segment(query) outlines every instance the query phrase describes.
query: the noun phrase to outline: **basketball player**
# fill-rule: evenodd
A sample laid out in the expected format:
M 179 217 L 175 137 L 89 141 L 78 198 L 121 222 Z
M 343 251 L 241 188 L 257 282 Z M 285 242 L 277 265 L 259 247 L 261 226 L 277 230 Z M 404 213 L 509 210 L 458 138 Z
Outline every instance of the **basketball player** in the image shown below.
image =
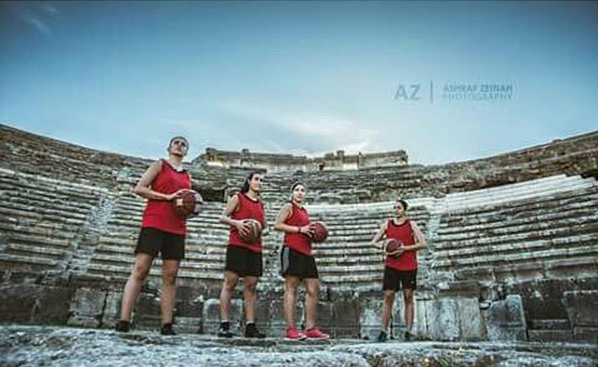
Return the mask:
M 285 280 L 284 303 L 284 313 L 287 326 L 284 339 L 291 340 L 301 340 L 306 338 L 315 339 L 328 339 L 329 335 L 320 331 L 316 324 L 316 314 L 319 295 L 319 285 L 318 272 L 315 260 L 312 254 L 312 247 L 311 240 L 313 233 L 309 226 L 310 222 L 308 213 L 303 205 L 306 193 L 306 186 L 300 183 L 296 183 L 292 186 L 291 200 L 282 207 L 275 222 L 275 229 L 285 233 L 281 254 L 281 273 Z M 295 324 L 294 312 L 296 304 L 298 286 L 303 282 L 306 290 L 306 332 L 300 331 Z
M 252 172 L 246 179 L 239 193 L 231 197 L 219 220 L 222 224 L 230 225 L 229 242 L 227 247 L 224 280 L 220 296 L 220 311 L 221 321 L 217 336 L 230 338 L 234 335 L 230 330 L 230 306 L 232 295 L 238 282 L 239 278 L 243 278 L 244 289 L 245 327 L 245 338 L 262 338 L 266 336 L 259 332 L 255 323 L 255 316 L 257 293 L 256 289 L 259 278 L 262 274 L 262 239 L 254 244 L 247 243 L 240 238 L 240 233 L 245 234 L 249 231 L 249 226 L 242 221 L 246 219 L 253 219 L 259 222 L 264 230 L 261 234 L 265 235 L 267 230 L 264 206 L 260 198 L 260 193 L 262 181 L 262 176 L 257 172 Z
M 130 328 L 130 318 L 132 309 L 138 297 L 141 288 L 149 273 L 154 258 L 160 253 L 163 261 L 162 270 L 162 287 L 160 295 L 161 321 L 161 335 L 176 335 L 172 328 L 173 320 L 173 311 L 175 302 L 176 282 L 180 262 L 184 257 L 184 249 L 186 230 L 186 219 L 180 217 L 174 213 L 172 202 L 183 191 L 191 188 L 191 181 L 189 173 L 182 167 L 182 161 L 188 152 L 189 144 L 186 138 L 178 136 L 170 140 L 167 150 L 169 154 L 168 159 L 162 159 L 155 162 L 147 169 L 134 189 L 134 193 L 148 200 L 143 214 L 140 233 L 135 251 L 135 261 L 130 275 L 124 288 L 120 317 L 116 330 L 122 332 L 128 332 Z
M 417 224 L 407 216 L 406 211 L 409 205 L 403 200 L 398 200 L 394 207 L 395 218 L 391 219 L 384 223 L 375 235 L 371 242 L 373 246 L 384 251 L 386 257 L 383 284 L 383 292 L 384 298 L 382 314 L 382 329 L 377 339 L 378 342 L 385 342 L 388 337 L 388 331 L 395 294 L 399 289 L 403 290 L 405 309 L 404 313 L 406 329 L 404 337 L 407 342 L 413 338 L 411 331 L 414 317 L 414 294 L 416 287 L 416 278 L 418 266 L 416 252 L 427 247 L 426 241 Z M 399 240 L 402 245 L 398 250 L 390 252 L 385 251 L 388 241 L 380 242 L 383 237 Z

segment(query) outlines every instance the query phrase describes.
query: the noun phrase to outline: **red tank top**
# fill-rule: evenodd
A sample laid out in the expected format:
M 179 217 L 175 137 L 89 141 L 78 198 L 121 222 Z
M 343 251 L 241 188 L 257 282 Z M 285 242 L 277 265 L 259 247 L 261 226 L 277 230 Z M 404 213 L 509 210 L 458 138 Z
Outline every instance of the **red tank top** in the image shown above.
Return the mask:
M 182 218 L 174 213 L 172 201 L 148 199 L 147 204 L 142 217 L 142 227 L 149 227 L 158 229 L 166 232 L 183 235 L 186 234 L 186 219 Z M 171 194 L 181 189 L 191 189 L 191 183 L 190 176 L 186 170 L 178 172 L 166 161 L 162 159 L 162 169 L 151 184 L 152 190 L 165 194 Z
M 284 244 L 290 248 L 303 254 L 310 256 L 312 256 L 312 250 L 311 239 L 306 235 L 298 233 L 285 233 L 284 240 Z M 301 208 L 291 202 L 292 208 L 291 214 L 284 223 L 291 226 L 302 227 L 310 224 L 309 214 L 304 207 Z
M 411 225 L 410 220 L 408 219 L 400 225 L 396 225 L 392 219 L 387 222 L 386 237 L 389 239 L 396 239 L 402 242 L 406 246 L 410 246 L 414 244 L 414 234 Z M 418 265 L 416 255 L 416 251 L 405 251 L 397 258 L 389 257 L 387 256 L 385 260 L 385 265 L 396 270 L 407 271 L 411 271 L 417 269 Z
M 263 228 L 265 228 L 263 203 L 258 200 L 254 200 L 247 196 L 245 193 L 239 192 L 238 197 L 239 201 L 239 205 L 236 211 L 231 216 L 231 218 L 236 220 L 253 219 L 259 221 Z M 260 239 L 259 243 L 253 244 L 249 244 L 240 239 L 238 231 L 236 227 L 231 227 L 229 234 L 229 245 L 239 246 L 247 248 L 252 251 L 257 252 L 262 252 L 262 240 Z

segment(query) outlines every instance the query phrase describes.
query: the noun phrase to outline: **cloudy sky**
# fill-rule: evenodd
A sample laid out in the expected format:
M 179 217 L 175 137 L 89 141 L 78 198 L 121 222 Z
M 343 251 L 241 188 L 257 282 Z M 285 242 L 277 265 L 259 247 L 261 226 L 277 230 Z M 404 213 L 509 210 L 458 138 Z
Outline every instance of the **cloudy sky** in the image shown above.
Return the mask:
M 0 3 L 0 123 L 98 149 L 151 158 L 163 156 L 165 143 L 173 134 L 185 134 L 191 142 L 191 157 L 209 148 L 316 155 L 341 149 L 351 153 L 406 149 L 413 163 L 433 164 L 479 158 L 598 129 L 598 3 L 584 2 L 378 2 L 342 1 L 159 2 L 4 2 Z M 484 85 L 501 87 L 500 99 L 483 93 Z M 446 91 L 468 87 L 465 97 L 450 97 Z

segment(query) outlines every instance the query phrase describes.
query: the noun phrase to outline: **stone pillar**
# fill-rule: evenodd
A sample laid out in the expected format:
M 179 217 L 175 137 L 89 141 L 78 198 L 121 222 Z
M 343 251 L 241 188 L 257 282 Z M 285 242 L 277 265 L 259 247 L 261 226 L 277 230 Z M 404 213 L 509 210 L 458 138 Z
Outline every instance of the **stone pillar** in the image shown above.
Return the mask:
M 67 323 L 71 326 L 94 327 L 99 327 L 101 323 L 107 292 L 102 290 L 86 288 L 78 288 L 71 302 L 69 312 L 70 316 Z
M 517 295 L 508 295 L 505 300 L 495 301 L 491 303 L 488 309 L 484 311 L 488 339 L 492 341 L 501 340 L 513 341 L 516 340 L 527 340 L 527 328 L 523 305 L 521 296 Z
M 203 333 L 213 335 L 217 334 L 220 321 L 219 299 L 209 299 L 204 302 L 202 320 L 202 327 Z M 230 319 L 231 331 L 238 336 L 242 328 L 240 328 L 242 316 L 242 299 L 232 299 L 230 310 L 231 312 Z
M 573 336 L 575 340 L 584 341 L 594 343 L 598 343 L 598 290 L 584 290 L 580 291 L 566 291 L 563 295 L 564 297 L 563 302 L 566 307 L 570 323 L 573 328 Z

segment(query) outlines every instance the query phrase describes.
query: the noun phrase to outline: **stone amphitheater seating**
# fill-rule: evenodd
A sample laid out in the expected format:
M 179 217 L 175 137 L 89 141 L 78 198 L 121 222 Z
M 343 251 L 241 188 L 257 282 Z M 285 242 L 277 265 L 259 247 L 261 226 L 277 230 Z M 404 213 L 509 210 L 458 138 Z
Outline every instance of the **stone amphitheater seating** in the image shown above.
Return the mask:
M 141 214 L 145 204 L 144 200 L 128 195 L 120 195 L 117 200 L 105 234 L 101 236 L 96 250 L 91 259 L 88 270 L 88 274 L 112 277 L 123 279 L 127 277 L 130 272 L 133 259 L 132 255 L 134 250 L 141 220 Z M 195 282 L 221 280 L 225 246 L 228 234 L 225 227 L 218 223 L 218 218 L 223 207 L 222 203 L 207 203 L 199 216 L 191 219 L 188 223 L 189 232 L 186 245 L 186 260 L 181 263 L 180 276 L 181 281 Z M 150 277 L 159 278 L 160 274 L 160 268 L 155 266 L 150 273 Z M 158 264 L 161 260 L 155 259 Z
M 370 287 L 381 279 L 381 254 L 370 246 L 369 242 L 383 221 L 390 216 L 391 202 L 382 212 L 378 209 L 364 211 L 358 206 L 345 209 L 340 208 L 338 213 L 319 212 L 314 208 L 312 217 L 326 222 L 330 231 L 329 239 L 325 243 L 314 246 L 323 283 L 331 287 L 350 284 Z M 128 276 L 133 260 L 132 255 L 138 233 L 144 201 L 129 195 L 121 195 L 117 200 L 105 234 L 101 236 L 87 270 L 88 274 L 122 279 Z M 228 233 L 227 229 L 217 221 L 225 204 L 219 203 L 207 203 L 199 216 L 190 220 L 186 251 L 186 260 L 181 263 L 180 279 L 184 282 L 212 282 L 221 280 Z M 269 266 L 262 283 L 281 286 L 276 274 L 278 267 L 278 251 L 283 236 L 273 233 L 265 239 L 265 260 Z M 425 228 L 426 212 L 414 208 L 414 218 Z M 160 275 L 160 267 L 154 267 L 149 274 L 157 280 Z M 273 209 L 268 212 L 271 227 L 277 211 Z
M 452 273 L 457 280 L 474 279 L 490 284 L 495 282 L 547 278 L 569 278 L 573 273 L 577 277 L 594 276 L 597 270 L 598 240 L 598 185 L 594 179 L 582 179 L 578 177 L 555 176 L 543 179 L 473 192 L 447 196 L 444 205 L 448 208 L 441 217 L 436 239 L 433 244 L 434 261 L 432 266 L 434 270 Z
M 314 245 L 314 251 L 323 284 L 334 289 L 349 288 L 356 291 L 363 290 L 375 290 L 379 289 L 382 278 L 383 265 L 381 252 L 369 244 L 373 236 L 384 222 L 392 216 L 393 202 L 380 205 L 323 205 L 310 208 L 310 214 L 313 219 L 322 220 L 327 224 L 330 234 L 326 242 Z M 409 211 L 410 215 L 421 227 L 425 231 L 429 215 L 428 211 L 422 207 L 411 207 Z
M 65 270 L 69 265 L 69 261 L 75 254 L 82 231 L 93 209 L 98 205 L 100 195 L 107 192 L 92 187 L 44 178 L 0 168 L 0 196 L 1 200 L 0 211 L 0 265 L 4 268 L 22 271 L 57 270 Z
M 350 324 L 341 325 L 353 336 L 371 327 L 376 332 L 380 321 L 376 319 L 382 271 L 382 255 L 368 243 L 385 218 L 390 218 L 394 197 L 400 195 L 410 201 L 410 214 L 423 229 L 430 246 L 419 254 L 417 330 L 420 335 L 445 340 L 487 338 L 550 340 L 596 340 L 598 327 L 594 312 L 587 305 L 598 300 L 598 182 L 593 178 L 581 178 L 595 176 L 595 134 L 479 160 L 436 166 L 379 167 L 348 171 L 266 173 L 264 194 L 270 226 L 293 181 L 300 180 L 309 186 L 308 206 L 312 219 L 326 221 L 331 234 L 326 242 L 314 246 L 322 282 L 322 307 L 343 319 L 345 310 L 352 314 Z M 90 312 L 91 326 L 114 320 L 122 286 L 130 272 L 144 201 L 130 193 L 133 186 L 150 161 L 78 147 L 0 126 L 0 142 L 9 149 L 0 150 L 0 264 L 6 290 L 14 285 L 18 295 L 20 278 L 10 278 L 17 273 L 34 274 L 37 290 L 49 296 L 59 289 L 65 299 L 76 300 L 91 294 L 99 300 L 99 313 Z M 213 167 L 197 164 L 191 168 L 195 187 L 211 194 L 202 214 L 190 220 L 186 256 L 180 271 L 181 300 L 181 317 L 205 327 L 217 323 L 217 290 L 222 279 L 228 229 L 217 222 L 226 196 L 239 186 L 250 169 Z M 273 231 L 265 240 L 265 273 L 260 285 L 268 311 L 273 311 L 267 303 L 279 304 L 282 281 L 278 274 L 278 253 L 283 234 Z M 158 258 L 143 298 L 148 310 L 154 306 L 161 270 Z M 208 288 L 205 304 L 189 303 Z M 60 279 L 50 288 L 40 278 Z M 61 308 L 61 320 L 69 317 L 69 309 Z M 456 330 L 441 326 L 448 319 L 447 326 L 461 324 Z M 482 331 L 484 322 L 498 329 Z M 471 315 L 476 326 L 466 330 Z M 507 319 L 517 309 L 516 321 Z M 282 316 L 274 322 L 282 325 Z
M 568 276 L 573 272 L 591 276 L 596 269 L 598 223 L 595 208 L 598 201 L 598 186 L 593 179 L 582 179 L 578 177 L 555 176 L 538 180 L 470 192 L 451 194 L 443 199 L 417 199 L 409 212 L 425 231 L 431 214 L 440 218 L 430 249 L 430 264 L 433 271 L 449 273 L 454 280 L 475 279 L 490 283 L 507 279 Z M 105 190 L 22 174 L 3 169 L 0 176 L 2 192 L 6 199 L 1 207 L 3 236 L 0 260 L 5 267 L 26 267 L 34 269 L 65 269 L 77 246 L 76 239 Z M 311 218 L 322 220 L 329 224 L 330 236 L 327 242 L 314 246 L 323 282 L 330 287 L 350 284 L 357 288 L 373 289 L 381 281 L 381 255 L 368 244 L 381 223 L 391 215 L 392 203 L 345 205 L 310 205 Z M 125 279 L 130 271 L 144 201 L 130 194 L 119 194 L 116 198 L 111 214 L 85 269 L 86 274 Z M 190 220 L 186 262 L 182 263 L 181 278 L 191 282 L 200 281 L 213 282 L 222 279 L 222 267 L 228 230 L 217 221 L 224 204 L 209 202 L 199 216 Z M 282 236 L 274 233 L 265 239 L 266 259 L 271 269 L 264 281 L 276 283 L 277 255 Z M 268 207 L 269 221 L 273 222 L 277 207 Z M 151 274 L 155 278 L 159 277 L 159 267 L 154 267 Z

